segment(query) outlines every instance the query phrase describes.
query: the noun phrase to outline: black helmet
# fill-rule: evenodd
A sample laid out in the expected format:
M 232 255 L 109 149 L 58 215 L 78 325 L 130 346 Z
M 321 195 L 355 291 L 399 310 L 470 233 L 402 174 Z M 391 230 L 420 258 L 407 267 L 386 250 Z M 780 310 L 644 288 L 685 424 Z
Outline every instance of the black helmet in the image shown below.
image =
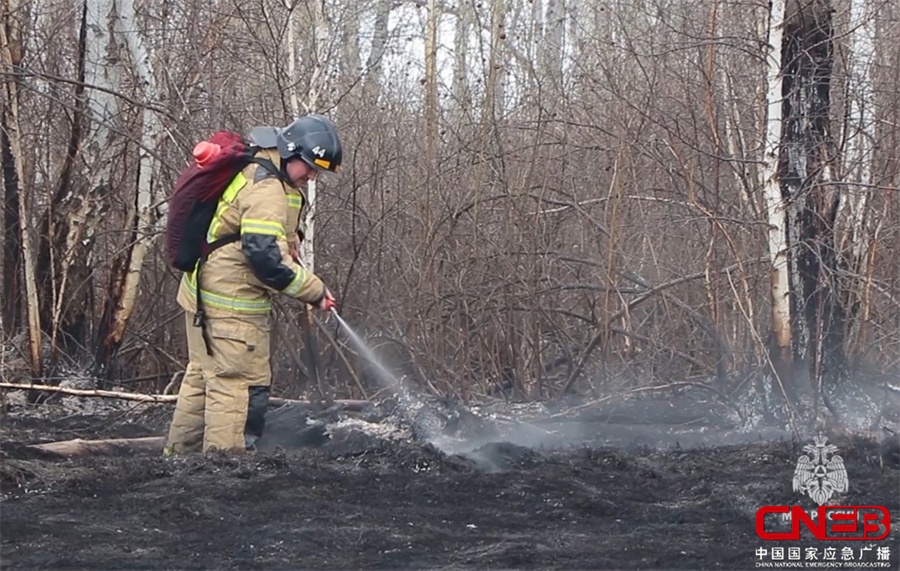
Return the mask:
M 278 131 L 277 138 L 277 148 L 284 162 L 297 156 L 318 170 L 337 172 L 340 166 L 342 158 L 342 147 L 334 125 L 326 116 L 312 114 L 296 119 L 286 127 Z

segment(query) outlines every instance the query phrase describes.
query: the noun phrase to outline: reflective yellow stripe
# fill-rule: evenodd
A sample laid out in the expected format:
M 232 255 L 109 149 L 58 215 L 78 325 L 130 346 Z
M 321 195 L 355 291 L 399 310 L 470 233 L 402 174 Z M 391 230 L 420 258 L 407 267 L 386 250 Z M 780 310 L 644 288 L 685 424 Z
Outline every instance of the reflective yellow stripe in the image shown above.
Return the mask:
M 271 309 L 271 302 L 267 299 L 243 299 L 232 297 L 223 296 L 206 290 L 201 289 L 201 295 L 204 306 L 245 314 L 261 315 L 270 313 Z M 196 303 L 196 286 L 193 278 L 194 274 L 189 274 L 185 273 L 183 277 L 187 291 L 192 300 Z
M 287 194 L 288 207 L 299 210 L 302 209 L 303 203 L 303 199 L 301 195 Z
M 221 200 L 230 203 L 234 201 L 238 193 L 245 185 L 247 181 L 243 174 L 239 172 L 224 191 Z
M 294 279 L 293 279 L 283 291 L 285 294 L 296 297 L 305 285 L 308 279 L 308 274 L 302 267 L 297 267 Z
M 241 235 L 251 233 L 255 234 L 270 235 L 285 238 L 284 226 L 279 222 L 253 219 L 243 219 L 241 222 Z
M 246 185 L 247 181 L 242 173 L 238 173 L 232 180 L 226 188 L 219 200 L 217 205 L 216 212 L 211 222 L 207 236 L 207 242 L 210 243 L 218 238 L 218 232 L 221 226 L 221 217 L 224 212 L 236 198 L 239 191 Z

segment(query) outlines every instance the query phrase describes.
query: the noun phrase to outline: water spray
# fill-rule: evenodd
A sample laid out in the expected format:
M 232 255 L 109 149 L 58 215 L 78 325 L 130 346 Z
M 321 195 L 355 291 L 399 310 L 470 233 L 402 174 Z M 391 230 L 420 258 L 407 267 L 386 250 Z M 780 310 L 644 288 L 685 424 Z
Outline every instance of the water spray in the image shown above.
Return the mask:
M 389 384 L 390 388 L 394 389 L 398 392 L 398 396 L 407 404 L 413 400 L 410 393 L 398 378 L 388 370 L 380 361 L 373 351 L 345 320 L 340 316 L 335 307 L 331 307 L 329 310 L 356 346 L 359 351 L 362 352 L 367 361 L 377 369 L 379 375 L 384 382 Z
M 395 392 L 400 402 L 400 410 L 403 415 L 409 417 L 412 409 L 420 409 L 425 405 L 422 401 L 414 396 L 395 375 L 384 366 L 369 346 L 340 315 L 332 301 L 325 311 L 331 313 L 368 362 L 377 369 L 379 379 Z M 295 254 L 293 258 L 305 271 L 310 271 L 304 262 Z

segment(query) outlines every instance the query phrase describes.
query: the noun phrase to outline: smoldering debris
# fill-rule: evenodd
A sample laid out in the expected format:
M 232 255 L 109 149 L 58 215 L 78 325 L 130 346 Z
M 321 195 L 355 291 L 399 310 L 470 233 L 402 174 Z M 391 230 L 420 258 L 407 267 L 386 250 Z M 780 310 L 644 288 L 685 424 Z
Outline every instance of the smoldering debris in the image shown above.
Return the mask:
M 731 422 L 716 408 L 704 410 L 703 401 L 653 398 L 619 400 L 603 399 L 599 404 L 589 401 L 529 403 L 496 402 L 469 406 L 454 399 L 424 397 L 404 400 L 384 399 L 361 409 L 348 410 L 339 406 L 323 409 L 296 401 L 269 408 L 266 429 L 256 448 L 261 453 L 288 452 L 320 448 L 328 457 L 349 457 L 390 455 L 392 450 L 412 454 L 438 455 L 471 468 L 490 472 L 506 470 L 524 458 L 525 449 L 539 456 L 547 452 L 577 448 L 614 448 L 630 450 L 670 450 L 719 447 L 762 442 L 796 442 L 812 435 L 794 433 L 785 428 L 761 426 L 751 430 Z M 66 400 L 34 408 L 20 403 L 9 412 L 23 423 L 22 441 L 29 440 L 32 428 L 41 431 L 45 443 L 51 433 L 62 439 L 138 438 L 163 435 L 171 418 L 170 405 L 134 405 L 104 399 L 87 411 Z M 883 442 L 880 462 L 887 466 L 900 466 L 900 454 L 896 436 L 886 437 L 880 433 L 875 437 Z M 114 431 L 109 422 L 96 420 L 102 415 L 99 406 L 118 422 Z

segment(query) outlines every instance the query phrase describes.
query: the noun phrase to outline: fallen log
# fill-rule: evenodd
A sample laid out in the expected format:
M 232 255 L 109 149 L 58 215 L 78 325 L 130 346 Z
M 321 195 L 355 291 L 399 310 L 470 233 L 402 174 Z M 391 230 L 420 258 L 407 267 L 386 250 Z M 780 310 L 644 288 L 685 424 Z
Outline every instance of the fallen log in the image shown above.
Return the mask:
M 104 455 L 119 455 L 131 453 L 138 451 L 157 450 L 162 450 L 165 438 L 160 436 L 156 437 L 126 438 L 91 440 L 77 439 L 30 445 L 30 448 L 66 457 Z
M 47 385 L 0 382 L 0 389 L 15 390 L 52 392 L 71 396 L 84 397 L 109 398 L 148 403 L 173 403 L 177 401 L 177 395 L 154 395 L 97 389 L 79 389 Z M 348 411 L 362 411 L 372 403 L 368 400 L 344 399 L 334 400 L 334 404 Z M 271 397 L 268 404 L 275 406 L 287 404 L 296 404 L 306 406 L 313 405 L 309 401 Z
M 96 456 L 123 456 L 143 452 L 161 453 L 165 444 L 165 436 L 151 436 L 147 437 L 99 439 L 93 440 L 78 438 L 69 440 L 27 445 L 29 449 L 66 458 Z M 268 432 L 257 444 L 260 451 L 269 451 L 277 448 L 294 449 L 319 446 L 329 438 L 324 424 L 301 425 Z

